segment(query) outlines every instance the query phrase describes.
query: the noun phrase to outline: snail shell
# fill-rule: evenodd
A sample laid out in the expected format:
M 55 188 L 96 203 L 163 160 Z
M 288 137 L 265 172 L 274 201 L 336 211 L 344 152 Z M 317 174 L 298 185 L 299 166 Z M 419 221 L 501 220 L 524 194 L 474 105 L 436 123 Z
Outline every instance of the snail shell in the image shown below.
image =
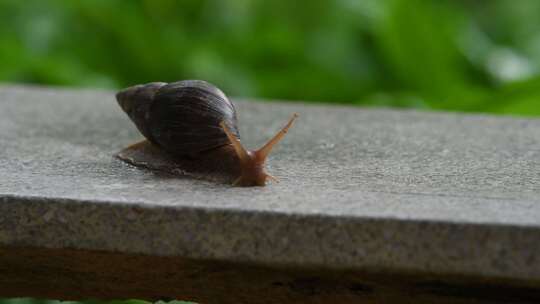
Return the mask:
M 155 82 L 130 87 L 117 93 L 116 98 L 120 106 L 148 141 L 130 146 L 119 153 L 119 158 L 132 164 L 157 170 L 191 175 L 208 179 L 216 180 L 216 176 L 224 176 L 226 180 L 234 180 L 234 184 L 242 186 L 264 185 L 267 179 L 275 179 L 264 171 L 264 162 L 271 149 L 285 134 L 297 115 L 295 114 L 289 122 L 279 133 L 260 149 L 255 151 L 248 151 L 240 144 L 236 110 L 233 104 L 220 89 L 207 82 L 199 80 L 185 80 L 172 83 Z
M 219 124 L 223 121 L 237 138 L 239 138 L 236 111 L 234 106 L 220 89 L 204 81 L 198 80 L 186 80 L 167 84 L 158 82 L 135 86 L 119 92 L 116 97 L 121 107 L 128 115 L 140 131 L 148 140 L 170 153 L 176 155 L 195 155 L 201 152 L 225 145 L 230 142 L 224 131 Z

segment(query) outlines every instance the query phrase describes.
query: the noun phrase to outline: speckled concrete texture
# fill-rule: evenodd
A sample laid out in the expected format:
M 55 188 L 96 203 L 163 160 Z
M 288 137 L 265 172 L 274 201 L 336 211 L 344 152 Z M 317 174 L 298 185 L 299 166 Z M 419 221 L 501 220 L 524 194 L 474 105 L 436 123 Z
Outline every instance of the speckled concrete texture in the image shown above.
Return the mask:
M 378 271 L 400 271 L 481 276 L 533 280 L 540 280 L 540 120 L 489 116 L 308 105 L 297 103 L 237 102 L 242 140 L 250 148 L 263 143 L 280 128 L 294 111 L 300 114 L 300 119 L 269 159 L 269 172 L 281 179 L 281 183 L 262 188 L 238 188 L 187 178 L 173 178 L 132 167 L 113 157 L 117 151 L 142 138 L 115 102 L 113 92 L 4 86 L 0 90 L 0 245 L 103 250 L 266 264 L 285 264 L 298 266 L 323 265 L 333 268 Z

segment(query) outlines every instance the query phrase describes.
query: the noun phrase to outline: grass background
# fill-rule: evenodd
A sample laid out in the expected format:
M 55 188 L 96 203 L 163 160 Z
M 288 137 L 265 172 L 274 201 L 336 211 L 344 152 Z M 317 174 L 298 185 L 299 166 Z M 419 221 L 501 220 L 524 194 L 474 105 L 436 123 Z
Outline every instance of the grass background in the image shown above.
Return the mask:
M 176 1 L 172 0 L 0 0 L 0 82 L 10 82 L 114 89 L 138 83 L 187 79 L 206 79 L 233 96 L 316 101 L 340 103 L 533 115 L 540 115 L 540 0 L 347 0 L 325 1 L 310 0 L 290 1 L 215 0 Z

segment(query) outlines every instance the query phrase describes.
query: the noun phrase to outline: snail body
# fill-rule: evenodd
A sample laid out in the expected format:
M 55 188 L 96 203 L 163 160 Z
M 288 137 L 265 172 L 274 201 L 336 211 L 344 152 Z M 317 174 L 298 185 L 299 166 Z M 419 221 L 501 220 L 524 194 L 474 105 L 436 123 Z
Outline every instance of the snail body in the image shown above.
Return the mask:
M 175 168 L 185 173 L 204 172 L 206 176 L 213 174 L 231 176 L 236 186 L 264 186 L 268 178 L 276 180 L 264 170 L 265 161 L 272 148 L 287 132 L 297 115 L 295 113 L 285 127 L 260 149 L 253 151 L 246 150 L 240 142 L 235 106 L 220 89 L 207 82 L 199 80 L 185 80 L 172 83 L 155 82 L 129 87 L 117 93 L 116 98 L 120 106 L 148 141 L 128 147 L 118 154 L 119 158 L 134 164 L 152 168 L 165 169 Z

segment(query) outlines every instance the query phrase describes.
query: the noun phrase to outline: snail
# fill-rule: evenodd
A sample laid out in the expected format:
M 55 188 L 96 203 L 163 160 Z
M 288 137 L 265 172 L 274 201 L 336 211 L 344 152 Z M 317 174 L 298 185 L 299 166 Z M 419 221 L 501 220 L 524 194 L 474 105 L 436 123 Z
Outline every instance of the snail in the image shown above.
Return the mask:
M 236 186 L 264 186 L 268 179 L 278 182 L 276 178 L 265 172 L 265 162 L 271 150 L 285 135 L 298 115 L 295 113 L 285 126 L 272 138 L 258 150 L 251 151 L 244 148 L 240 140 L 235 106 L 220 89 L 210 83 L 199 80 L 185 80 L 171 83 L 155 82 L 132 86 L 117 92 L 116 98 L 119 105 L 129 117 L 146 140 L 130 146 L 119 152 L 116 157 L 131 164 L 155 170 L 184 175 L 189 175 L 205 179 L 227 181 Z

